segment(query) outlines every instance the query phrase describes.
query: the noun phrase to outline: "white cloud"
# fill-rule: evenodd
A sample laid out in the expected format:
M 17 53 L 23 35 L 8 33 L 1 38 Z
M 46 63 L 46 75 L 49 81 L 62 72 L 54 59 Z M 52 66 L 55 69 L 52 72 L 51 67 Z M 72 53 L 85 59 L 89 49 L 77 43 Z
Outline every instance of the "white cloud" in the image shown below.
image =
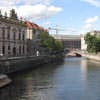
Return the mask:
M 96 22 L 98 21 L 99 17 L 97 16 L 93 16 L 95 17 L 91 17 L 85 20 L 85 24 L 82 29 L 83 31 L 87 31 L 94 30 L 96 27 Z
M 83 29 L 90 30 L 94 29 L 94 25 L 92 24 L 87 24 L 83 27 L 85 28 Z
M 80 0 L 86 2 L 87 2 L 94 6 L 99 7 L 100 7 L 100 1 L 98 0 Z
M 52 0 L 1 0 L 0 2 L 0 6 L 10 6 L 14 5 L 12 6 L 19 5 L 28 5 L 29 4 L 30 5 L 40 3 L 46 4 L 50 4 Z
M 44 21 L 43 26 L 48 26 L 52 23 L 49 21 L 45 22 Z
M 40 19 L 48 18 L 53 16 L 59 12 L 63 10 L 62 9 L 61 7 L 57 7 L 50 4 L 51 3 L 49 2 L 53 0 L 12 0 L 13 1 L 9 0 L 2 0 L 4 1 L 0 1 L 0 5 L 3 5 L 1 6 L 0 7 L 0 8 L 4 14 L 5 11 L 9 12 L 10 9 L 14 8 L 17 12 L 19 17 L 24 17 L 24 18 L 33 20 Z
M 34 5 L 25 5 L 21 6 L 16 9 L 18 13 L 19 16 L 22 16 L 27 18 L 40 19 L 48 18 L 56 14 L 61 11 L 62 11 L 62 8 L 53 6 L 47 6 L 42 4 L 38 4 L 36 5 L 32 6 Z
M 89 18 L 84 22 L 87 23 L 94 23 L 100 18 L 98 16 L 94 16 L 94 17 Z

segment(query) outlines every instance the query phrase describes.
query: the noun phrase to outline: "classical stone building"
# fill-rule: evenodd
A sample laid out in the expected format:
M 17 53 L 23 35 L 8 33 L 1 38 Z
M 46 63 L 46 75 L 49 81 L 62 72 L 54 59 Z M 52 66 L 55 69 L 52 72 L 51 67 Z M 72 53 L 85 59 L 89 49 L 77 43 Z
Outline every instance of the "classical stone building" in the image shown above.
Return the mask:
M 14 19 L 9 18 L 0 16 L 0 55 L 3 56 L 23 56 L 27 55 L 27 50 L 26 37 L 26 33 L 27 27 L 26 29 L 25 23 L 20 20 Z

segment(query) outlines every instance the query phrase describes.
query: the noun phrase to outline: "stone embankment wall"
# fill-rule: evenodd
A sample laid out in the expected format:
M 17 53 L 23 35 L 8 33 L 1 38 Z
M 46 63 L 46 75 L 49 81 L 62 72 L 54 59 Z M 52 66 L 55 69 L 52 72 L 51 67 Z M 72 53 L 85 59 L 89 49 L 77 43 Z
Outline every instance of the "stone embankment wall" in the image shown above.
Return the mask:
M 42 56 L 32 57 L 34 56 L 28 57 L 17 57 L 1 59 L 0 62 L 0 73 L 6 74 L 7 73 L 11 73 L 22 70 L 28 68 L 32 67 L 36 67 L 36 66 L 48 63 L 54 62 L 58 60 L 58 58 L 59 60 L 61 56 L 59 55 L 54 55 L 50 56 Z
M 86 53 L 82 54 L 82 56 L 87 58 L 88 59 L 97 60 L 95 61 L 100 61 L 100 54 L 93 54 Z

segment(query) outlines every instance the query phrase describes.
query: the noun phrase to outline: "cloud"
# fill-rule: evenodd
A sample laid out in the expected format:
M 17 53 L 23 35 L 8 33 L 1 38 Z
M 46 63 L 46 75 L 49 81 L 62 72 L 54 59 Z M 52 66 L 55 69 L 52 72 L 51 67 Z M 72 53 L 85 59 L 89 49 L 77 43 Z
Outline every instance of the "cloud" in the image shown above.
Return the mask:
M 94 17 L 89 18 L 84 22 L 87 23 L 94 23 L 100 18 L 98 16 L 94 16 Z
M 94 6 L 99 7 L 100 7 L 100 1 L 98 0 L 80 0 L 88 3 L 89 3 Z
M 39 3 L 48 4 L 50 4 L 52 0 L 1 0 L 0 2 L 0 6 L 11 6 L 14 5 L 12 6 L 18 5 L 16 6 L 21 5 L 31 5 Z
M 13 1 L 9 0 L 8 1 L 6 0 L 2 0 L 4 1 L 0 1 L 0 5 L 3 5 L 1 6 L 0 7 L 0 8 L 4 14 L 5 11 L 7 11 L 8 14 L 9 12 L 9 10 L 13 8 L 17 11 L 19 17 L 23 17 L 29 20 L 29 19 L 32 20 L 43 19 L 48 18 L 53 16 L 63 10 L 61 9 L 63 8 L 55 6 L 50 4 L 50 2 L 53 0 L 11 0 Z
M 89 30 L 94 29 L 94 25 L 92 24 L 86 24 L 84 27 L 84 29 Z
M 19 16 L 22 16 L 28 18 L 38 19 L 42 19 L 51 17 L 61 11 L 62 11 L 62 8 L 53 6 L 47 6 L 42 4 L 38 4 L 36 5 L 32 6 L 34 5 L 24 5 L 17 8 L 16 10 Z
M 97 16 L 93 16 L 95 17 L 91 17 L 87 19 L 83 22 L 85 22 L 85 24 L 82 29 L 83 31 L 87 31 L 94 30 L 96 27 L 96 22 L 98 21 L 99 17 Z
M 49 21 L 47 21 L 43 23 L 43 26 L 48 26 L 52 23 Z

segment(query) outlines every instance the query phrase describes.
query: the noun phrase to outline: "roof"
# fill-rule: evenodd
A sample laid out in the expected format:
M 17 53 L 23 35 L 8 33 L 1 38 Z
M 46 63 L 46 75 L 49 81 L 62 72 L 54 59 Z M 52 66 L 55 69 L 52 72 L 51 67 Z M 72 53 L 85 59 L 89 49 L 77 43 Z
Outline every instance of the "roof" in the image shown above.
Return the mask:
M 43 29 L 44 32 L 48 32 L 48 29 L 44 29 L 43 27 L 31 22 L 27 21 L 25 23 L 28 28 L 37 30 L 42 31 Z
M 56 39 L 65 40 L 78 40 L 76 39 L 80 40 L 81 39 L 81 35 L 54 35 L 52 36 Z
M 26 21 L 26 26 L 31 29 L 33 28 L 34 29 L 38 30 L 39 28 L 40 27 L 36 24 L 28 21 Z
M 26 21 L 25 23 L 28 28 L 33 28 L 32 24 L 30 22 Z

